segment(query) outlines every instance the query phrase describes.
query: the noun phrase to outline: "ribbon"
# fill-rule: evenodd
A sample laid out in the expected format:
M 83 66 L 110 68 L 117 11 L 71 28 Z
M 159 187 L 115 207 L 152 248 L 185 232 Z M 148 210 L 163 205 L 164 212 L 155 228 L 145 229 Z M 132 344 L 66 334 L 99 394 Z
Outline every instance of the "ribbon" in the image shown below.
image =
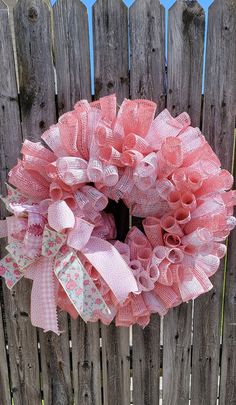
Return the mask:
M 42 246 L 42 256 L 33 260 L 22 253 L 24 246 L 22 243 L 13 243 L 6 248 L 11 253 L 0 262 L 0 267 L 1 275 L 5 278 L 7 287 L 11 288 L 24 276 L 33 280 L 33 285 L 31 295 L 31 320 L 33 325 L 43 328 L 45 332 L 51 330 L 59 334 L 56 309 L 56 286 L 55 275 L 61 284 L 68 297 L 81 317 L 86 321 L 92 318 L 94 312 L 106 315 L 110 314 L 110 311 L 98 290 L 79 259 L 73 251 L 69 251 L 65 254 L 58 252 L 60 248 L 65 241 L 65 235 L 55 232 L 45 228 Z
M 9 254 L 3 258 L 0 262 L 0 274 L 3 278 L 4 276 L 5 282 L 6 284 L 9 289 L 12 289 L 23 276 L 23 273 L 20 272 L 19 269 L 17 262 L 14 260 L 10 254 Z
M 138 292 L 137 284 L 129 267 L 117 250 L 117 249 L 108 242 L 99 238 L 92 236 L 82 251 L 85 256 L 89 261 L 97 270 L 109 286 L 119 302 L 123 302 L 130 292 Z
M 233 184 L 233 176 L 222 168 L 220 162 L 198 128 L 191 128 L 189 114 L 183 113 L 173 118 L 166 109 L 154 119 L 156 104 L 147 100 L 125 100 L 116 114 L 116 96 L 112 95 L 90 103 L 85 100 L 78 102 L 72 111 L 61 116 L 58 123 L 43 134 L 42 138 L 50 148 L 49 150 L 39 143 L 25 141 L 22 148 L 22 158 L 10 172 L 9 180 L 18 190 L 8 187 L 8 197 L 3 199 L 8 209 L 14 216 L 0 223 L 0 237 L 8 236 L 7 256 L 0 262 L 0 271 L 10 289 L 23 277 L 32 278 L 31 316 L 33 324 L 59 333 L 57 321 L 57 306 L 66 310 L 75 317 L 78 313 L 85 321 L 101 319 L 106 325 L 116 316 L 116 325 L 129 325 L 135 323 L 145 326 L 149 321 L 151 312 L 166 313 L 167 309 L 209 290 L 212 286 L 208 278 L 219 268 L 219 261 L 226 253 L 225 247 L 222 243 L 236 224 L 236 220 L 233 216 L 233 207 L 236 202 L 236 191 L 229 191 Z M 121 198 L 133 215 L 143 218 L 144 234 L 133 227 L 129 232 L 126 244 L 107 242 L 116 238 L 116 231 L 113 217 L 104 211 L 108 203 L 108 198 L 118 202 Z
M 31 296 L 31 316 L 32 324 L 42 328 L 46 331 L 51 330 L 59 334 L 56 309 L 57 303 L 58 283 L 61 285 L 69 301 L 85 322 L 92 319 L 110 319 L 111 312 L 102 295 L 91 278 L 77 253 L 82 254 L 98 272 L 120 303 L 124 301 L 130 292 L 137 292 L 138 288 L 132 272 L 115 247 L 108 242 L 98 237 L 92 235 L 95 226 L 81 218 L 75 217 L 69 207 L 62 201 L 50 203 L 48 211 L 48 226 L 44 220 L 39 205 L 12 205 L 13 212 L 20 214 L 28 213 L 28 225 L 23 240 L 14 239 L 6 248 L 10 254 L 0 261 L 0 274 L 5 278 L 7 286 L 11 289 L 23 276 L 33 280 L 33 284 Z M 31 251 L 35 252 L 34 257 L 29 257 L 26 240 L 28 245 L 41 246 L 39 254 L 37 249 Z M 19 230 L 22 217 L 14 218 L 15 229 Z M 4 235 L 6 236 L 7 223 L 4 222 Z M 49 225 L 53 225 L 55 230 L 51 229 Z M 36 226 L 37 234 L 33 234 Z M 63 212 L 65 205 L 67 210 Z M 34 225 L 32 218 L 36 221 Z M 63 230 L 70 228 L 67 232 Z
M 109 315 L 110 311 L 99 291 L 92 280 L 89 276 L 79 258 L 71 251 L 62 257 L 60 254 L 56 257 L 55 264 L 55 273 L 58 279 L 70 300 L 84 321 L 86 322 L 93 317 L 96 313 L 105 315 Z
M 8 233 L 7 222 L 6 220 L 0 220 L 0 238 L 2 238 L 7 237 Z

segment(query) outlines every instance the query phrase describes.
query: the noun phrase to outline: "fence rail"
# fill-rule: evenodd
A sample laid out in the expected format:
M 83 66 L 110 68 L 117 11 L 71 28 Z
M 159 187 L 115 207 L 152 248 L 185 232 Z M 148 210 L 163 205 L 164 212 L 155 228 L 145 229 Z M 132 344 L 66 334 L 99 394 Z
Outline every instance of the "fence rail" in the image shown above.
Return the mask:
M 157 315 L 153 315 L 150 323 L 144 330 L 137 326 L 131 329 L 85 323 L 81 320 L 72 320 L 64 313 L 60 313 L 60 325 L 64 332 L 60 337 L 37 330 L 30 324 L 29 309 L 31 282 L 25 279 L 10 292 L 1 283 L 0 328 L 0 405 L 32 405 L 46 404 L 74 405 L 190 405 L 236 405 L 236 256 L 235 252 L 236 230 L 229 236 L 227 261 L 213 278 L 214 289 L 192 303 L 184 304 L 170 311 L 163 321 Z M 136 0 L 129 9 L 121 0 L 97 0 L 93 7 L 93 41 L 95 98 L 116 92 L 120 103 L 124 97 L 149 98 L 157 102 L 159 112 L 167 106 L 173 116 L 185 110 L 191 115 L 193 125 L 200 127 L 221 160 L 222 166 L 235 174 L 234 155 L 234 135 L 236 108 L 236 0 L 214 0 L 208 11 L 207 41 L 205 41 L 205 12 L 197 1 L 177 0 L 168 13 L 168 35 L 166 36 L 165 17 L 167 12 L 158 0 Z M 57 0 L 53 7 L 45 0 L 18 0 L 10 17 L 8 7 L 0 0 L 0 190 L 4 194 L 8 170 L 16 163 L 22 141 L 26 137 L 36 142 L 48 126 L 55 122 L 58 116 L 71 109 L 77 100 L 83 98 L 91 99 L 91 92 L 89 32 L 87 9 L 80 0 Z M 128 212 L 120 203 L 115 209 L 119 237 L 123 237 L 128 229 Z M 204 51 L 206 55 L 204 78 L 204 98 L 202 94 Z M 13 43 L 9 22 L 13 20 L 15 32 Z M 167 67 L 165 57 L 166 39 L 168 51 Z M 1 243 L 0 253 L 4 255 L 4 243 Z M 7 213 L 1 207 L 1 218 Z

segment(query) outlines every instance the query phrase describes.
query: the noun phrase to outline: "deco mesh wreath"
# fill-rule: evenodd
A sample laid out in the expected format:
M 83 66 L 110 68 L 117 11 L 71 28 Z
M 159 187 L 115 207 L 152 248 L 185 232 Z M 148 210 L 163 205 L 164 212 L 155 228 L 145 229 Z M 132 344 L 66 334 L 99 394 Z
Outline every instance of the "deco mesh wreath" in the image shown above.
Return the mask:
M 57 318 L 57 306 L 75 318 L 79 315 L 86 321 L 101 321 L 108 325 L 114 318 L 117 326 L 128 326 L 136 323 L 144 327 L 149 323 L 151 313 L 167 314 L 168 309 L 190 300 L 210 290 L 212 285 L 209 279 L 217 270 L 221 259 L 226 254 L 225 240 L 236 221 L 232 214 L 236 199 L 236 191 L 230 191 L 233 183 L 232 175 L 221 167 L 219 160 L 199 130 L 190 126 L 190 117 L 184 112 L 174 119 L 166 109 L 155 118 L 156 103 L 146 100 L 124 100 L 117 114 L 116 96 L 112 95 L 91 103 L 84 100 L 78 102 L 73 110 L 61 116 L 58 123 L 50 127 L 41 137 L 49 149 L 42 144 L 25 141 L 21 150 L 23 157 L 9 174 L 8 194 L 3 200 L 12 215 L 0 223 L 1 237 L 8 237 L 7 256 L 0 261 L 0 273 L 5 279 L 7 286 L 11 289 L 23 276 L 33 280 L 31 299 L 31 318 L 33 325 L 59 333 Z M 122 199 L 133 215 L 143 218 L 143 232 L 135 227 L 130 228 L 124 244 L 116 239 L 115 223 L 112 214 L 105 212 L 109 199 L 116 201 Z

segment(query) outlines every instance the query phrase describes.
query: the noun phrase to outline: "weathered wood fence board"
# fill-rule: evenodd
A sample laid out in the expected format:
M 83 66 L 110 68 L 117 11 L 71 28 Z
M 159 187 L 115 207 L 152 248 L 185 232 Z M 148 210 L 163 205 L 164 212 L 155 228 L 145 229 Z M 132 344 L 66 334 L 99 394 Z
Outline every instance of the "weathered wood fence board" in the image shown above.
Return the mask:
M 204 11 L 196 0 L 189 2 L 182 0 L 177 0 L 169 11 L 168 28 L 168 88 L 167 107 L 174 116 L 186 110 L 190 115 L 192 126 L 200 126 L 201 107 L 202 99 L 202 79 L 203 57 L 204 42 L 205 20 Z
M 0 360 L 1 364 L 0 373 L 0 389 L 2 400 L 4 404 L 9 405 L 11 404 L 11 397 L 9 371 L 7 359 L 6 346 L 4 332 L 2 316 L 2 309 L 0 304 Z
M 224 267 L 213 277 L 214 289 L 191 304 L 185 304 L 171 311 L 164 319 L 164 344 L 161 356 L 159 315 L 153 315 L 150 324 L 143 330 L 136 325 L 132 330 L 97 324 L 86 325 L 81 319 L 72 320 L 64 313 L 59 313 L 60 327 L 65 333 L 59 337 L 33 328 L 29 320 L 31 282 L 25 280 L 10 292 L 3 286 L 3 298 L 0 309 L 0 388 L 2 405 L 10 405 L 12 396 L 15 405 L 40 405 L 43 397 L 44 404 L 83 405 L 130 405 L 131 392 L 129 384 L 133 379 L 133 405 L 159 405 L 159 380 L 162 372 L 163 405 L 187 405 L 191 396 L 191 405 L 215 405 L 219 393 L 219 405 L 235 404 L 236 398 L 236 379 L 235 256 L 234 249 L 236 231 L 230 236 L 227 263 L 223 329 L 221 331 Z M 204 98 L 202 115 L 202 74 L 204 39 L 204 12 L 197 1 L 177 0 L 169 12 L 167 75 L 165 69 L 165 10 L 158 0 L 136 0 L 129 10 L 121 0 L 97 0 L 93 7 L 94 64 L 95 98 L 116 92 L 119 105 L 125 97 L 138 98 L 149 98 L 157 102 L 159 113 L 166 105 L 174 116 L 184 110 L 189 111 L 193 126 L 200 126 L 203 120 L 203 132 L 221 159 L 224 168 L 231 169 L 236 109 L 236 5 L 234 0 L 215 0 L 209 10 Z M 14 60 L 7 10 L 4 2 L 0 0 L 0 188 L 3 193 L 8 170 L 15 164 L 23 138 L 39 140 L 41 133 L 53 123 L 58 116 L 71 109 L 77 100 L 83 98 L 91 99 L 90 54 L 87 9 L 80 0 L 57 0 L 52 10 L 46 0 L 19 0 L 14 11 L 15 37 L 20 94 L 18 98 Z M 111 210 L 115 213 L 119 239 L 124 239 L 129 225 L 128 210 L 122 205 L 111 204 Z M 1 241 L 0 250 L 3 255 L 4 245 Z M 1 219 L 6 212 L 1 208 Z M 193 325 L 193 343 L 191 338 Z
M 236 397 L 236 321 L 236 277 L 235 264 L 236 260 L 235 255 L 236 237 L 236 233 L 234 230 L 229 239 L 228 250 L 227 270 L 226 275 L 225 306 L 224 304 L 224 322 L 222 348 L 221 365 L 220 396 L 219 405 L 229 404 L 234 404 Z M 236 169 L 234 164 L 234 176 L 236 176 Z M 236 185 L 234 182 L 234 188 Z
M 139 98 L 149 98 L 157 103 L 157 113 L 161 112 L 165 107 L 165 9 L 160 4 L 159 0 L 136 0 L 130 8 L 129 14 L 130 16 L 130 95 L 132 99 Z
M 129 76 L 128 31 L 128 10 L 122 0 L 97 0 L 93 7 L 93 32 L 94 54 L 94 72 L 95 94 L 96 99 L 105 95 L 115 93 L 117 94 L 118 105 L 120 105 L 124 98 L 129 98 Z M 129 228 L 128 209 L 121 204 L 111 203 L 111 209 L 114 213 L 117 227 L 117 238 L 123 240 Z
M 70 348 L 68 334 L 68 323 L 66 314 L 59 313 L 58 317 L 60 329 L 64 332 L 60 337 L 56 336 L 51 333 L 44 334 L 44 332 L 40 331 L 39 336 L 41 367 L 41 388 L 43 392 L 43 396 L 45 405 L 56 403 L 63 404 L 72 404 L 72 387 L 71 376 L 70 353 Z
M 24 1 L 19 1 L 14 9 L 14 18 L 16 41 L 17 55 L 19 76 L 20 100 L 23 136 L 35 141 L 39 139 L 42 133 L 56 120 L 55 100 L 55 90 L 52 57 L 51 24 L 51 19 L 48 6 L 43 2 L 39 0 L 26 0 Z
M 235 59 L 236 55 L 235 42 L 235 17 L 236 7 L 235 2 L 227 0 L 223 1 L 215 0 L 209 9 L 206 66 L 203 120 L 203 132 L 222 162 L 222 167 L 231 170 L 233 145 L 233 136 L 235 121 Z M 224 265 L 222 261 L 220 269 L 212 278 L 214 288 L 207 294 L 201 297 L 196 301 L 194 309 L 193 363 L 192 378 L 192 401 L 193 405 L 215 404 L 217 399 L 220 347 L 222 296 L 224 272 Z M 233 271 L 231 266 L 228 271 Z M 233 262 L 229 260 L 232 266 Z
M 130 17 L 130 95 L 132 99 L 139 98 L 146 98 L 154 100 L 157 104 L 157 112 L 162 111 L 165 106 L 165 17 L 164 10 L 159 1 L 145 0 L 136 0 L 130 9 L 129 15 Z M 150 404 L 155 405 L 159 404 L 160 351 L 160 317 L 157 315 L 153 315 L 150 323 L 144 330 L 138 326 L 132 327 L 133 345 L 132 357 L 133 363 L 133 403 L 136 405 Z M 135 226 L 135 217 L 132 222 Z M 155 346 L 156 350 L 152 351 Z
M 41 403 L 41 396 L 39 380 L 39 371 L 38 352 L 36 334 L 36 330 L 31 325 L 28 314 L 29 312 L 29 294 L 26 290 L 31 284 L 26 282 L 24 285 L 20 284 L 10 292 L 4 287 L 4 306 L 6 318 L 8 341 L 9 358 L 11 373 L 11 385 L 12 395 L 15 403 L 29 404 L 33 401 L 36 405 Z M 1 138 L 1 191 L 3 191 L 3 182 L 7 176 L 7 171 L 14 165 L 19 154 L 22 137 L 21 133 L 20 118 L 13 52 L 7 14 L 1 11 L 0 13 L 1 17 L 0 31 L 1 39 L 0 43 L 1 55 L 0 79 L 1 91 L 1 105 L 0 114 L 1 124 L 0 128 Z
M 191 114 L 193 126 L 200 126 L 201 99 L 202 81 L 203 47 L 204 41 L 204 25 L 205 19 L 203 10 L 197 1 L 189 2 L 178 0 L 174 4 L 169 11 L 168 36 L 168 74 L 167 107 L 173 116 L 179 115 L 182 111 L 186 111 Z M 192 317 L 192 302 L 185 303 L 171 310 L 164 318 L 163 337 L 163 400 L 164 404 L 188 405 L 189 401 L 189 392 L 191 365 L 191 339 Z
M 72 360 L 73 368 L 72 366 L 74 387 L 74 397 L 75 405 L 102 405 L 102 389 L 100 357 L 100 324 L 89 324 L 87 325 L 80 319 L 76 321 L 72 321 Z
M 56 69 L 57 81 L 58 107 L 59 115 L 73 108 L 76 101 L 84 98 L 91 99 L 90 61 L 89 44 L 88 21 L 87 8 L 78 0 L 59 0 L 53 5 L 54 27 L 55 64 Z
M 149 325 L 144 330 L 138 326 L 133 326 L 133 380 L 133 403 L 136 405 L 150 404 L 151 405 L 158 405 L 160 397 L 159 391 L 160 383 L 160 320 L 158 315 L 152 315 Z
M 18 59 L 20 98 L 23 138 L 29 137 L 35 141 L 40 139 L 40 135 L 56 120 L 54 74 L 52 56 L 51 15 L 49 8 L 45 3 L 38 0 L 33 1 L 29 0 L 18 2 L 14 10 L 14 18 L 16 34 L 16 47 Z M 72 392 L 70 383 L 69 343 L 66 320 L 63 325 L 66 332 L 59 337 L 51 333 L 45 334 L 39 330 L 39 336 L 42 372 L 41 381 L 44 397 L 45 405 L 50 404 L 54 401 L 61 403 L 69 403 Z M 68 351 L 67 356 L 63 356 L 62 352 Z M 37 336 L 35 336 L 35 343 L 37 346 Z M 29 291 L 25 292 L 29 297 Z M 29 397 L 27 401 L 32 401 Z M 27 346 L 30 347 L 30 341 Z M 67 319 L 66 315 L 62 316 Z
M 116 93 L 119 105 L 125 97 L 129 97 L 129 76 L 128 53 L 128 10 L 124 3 L 120 0 L 98 0 L 93 7 L 93 28 L 94 50 L 94 65 L 95 97 L 98 98 L 107 94 Z M 104 404 L 108 405 L 112 404 L 117 405 L 121 404 L 128 405 L 130 402 L 130 361 L 129 338 L 129 329 L 121 327 L 117 328 L 113 325 L 107 326 L 101 325 L 102 339 L 102 364 Z M 122 206 L 116 213 L 118 235 L 123 239 L 128 229 L 128 210 Z
M 87 11 L 84 5 L 79 1 L 74 0 L 70 1 L 58 0 L 53 7 L 54 21 L 55 64 L 57 79 L 57 97 L 58 111 L 59 115 L 72 109 L 75 102 L 82 98 L 91 99 L 90 68 L 88 25 Z M 101 405 L 101 379 L 100 356 L 100 333 L 98 324 L 85 325 L 83 321 L 79 319 L 77 320 L 71 320 L 72 362 L 74 401 L 75 405 L 91 404 L 96 405 Z
M 54 36 L 55 64 L 57 80 L 57 102 L 59 115 L 72 109 L 76 101 L 83 98 L 91 99 L 90 66 L 88 25 L 87 11 L 85 6 L 79 1 L 74 0 L 70 1 L 58 0 L 53 7 L 54 23 Z M 74 403 L 80 405 L 89 403 L 99 405 L 101 404 L 101 381 L 100 358 L 99 325 L 83 325 L 82 320 L 71 320 L 72 363 L 72 377 L 73 383 Z M 70 379 L 69 369 L 64 376 Z
M 96 98 L 116 92 L 119 105 L 123 100 L 124 98 L 129 96 L 129 76 L 128 53 L 128 9 L 122 0 L 97 0 L 93 7 L 93 28 L 94 50 L 94 54 L 95 94 Z

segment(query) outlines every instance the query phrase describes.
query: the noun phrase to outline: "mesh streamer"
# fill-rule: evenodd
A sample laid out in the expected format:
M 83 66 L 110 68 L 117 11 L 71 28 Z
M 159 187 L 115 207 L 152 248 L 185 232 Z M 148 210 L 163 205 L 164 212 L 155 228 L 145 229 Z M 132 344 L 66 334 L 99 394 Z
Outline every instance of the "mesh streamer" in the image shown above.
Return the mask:
M 186 112 L 174 118 L 166 109 L 154 119 L 156 104 L 148 100 L 124 100 L 118 112 L 116 96 L 110 95 L 91 103 L 85 100 L 77 102 L 73 110 L 61 116 L 58 123 L 50 127 L 41 137 L 50 149 L 37 142 L 24 141 L 22 148 L 22 158 L 10 172 L 9 181 L 17 189 L 7 186 L 8 195 L 1 199 L 13 216 L 0 223 L 0 236 L 8 236 L 7 256 L 0 261 L 0 275 L 5 278 L 7 286 L 11 288 L 24 277 L 32 278 L 33 282 L 31 308 L 33 324 L 58 333 L 56 305 L 75 317 L 79 314 L 85 321 L 101 321 L 107 325 L 114 319 L 117 326 L 127 326 L 135 324 L 145 327 L 150 320 L 150 314 L 154 312 L 165 315 L 170 308 L 197 297 L 213 288 L 209 278 L 219 269 L 220 261 L 226 253 L 224 242 L 236 223 L 233 212 L 236 201 L 236 191 L 232 191 L 233 177 L 228 171 L 221 169 L 220 161 L 198 128 L 193 128 Z M 117 202 L 122 199 L 132 215 L 143 218 L 142 231 L 135 227 L 131 228 L 124 243 L 117 241 L 115 223 L 108 204 L 109 198 Z

